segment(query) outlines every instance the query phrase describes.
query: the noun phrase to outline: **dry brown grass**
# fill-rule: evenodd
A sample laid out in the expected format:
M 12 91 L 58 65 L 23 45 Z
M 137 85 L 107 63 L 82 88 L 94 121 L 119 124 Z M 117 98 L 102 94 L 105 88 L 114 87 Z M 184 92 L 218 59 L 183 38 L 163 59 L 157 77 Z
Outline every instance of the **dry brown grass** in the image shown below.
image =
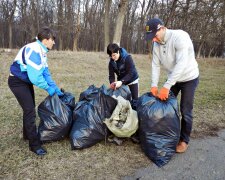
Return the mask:
M 118 179 L 122 176 L 129 175 L 137 168 L 147 166 L 151 162 L 144 154 L 138 145 L 134 144 L 128 140 L 122 146 L 118 146 L 102 142 L 88 149 L 72 151 L 70 147 L 70 143 L 68 139 L 58 142 L 49 143 L 44 146 L 48 149 L 48 154 L 42 158 L 36 156 L 28 150 L 28 143 L 22 140 L 22 115 L 21 110 L 15 98 L 10 91 L 7 85 L 7 80 L 9 72 L 9 66 L 18 51 L 14 50 L 11 52 L 0 52 L 1 69 L 0 84 L 0 138 L 0 178 L 3 179 Z M 196 93 L 194 116 L 195 116 L 192 137 L 198 137 L 210 134 L 214 134 L 219 129 L 225 127 L 225 60 L 213 59 L 198 60 L 200 68 L 200 83 Z M 103 53 L 93 52 L 72 52 L 68 51 L 62 52 L 53 51 L 49 53 L 49 65 L 53 78 L 59 86 L 75 94 L 76 100 L 79 98 L 79 94 L 89 86 L 93 84 L 99 87 L 103 84 L 108 85 L 108 75 L 107 71 L 108 59 L 107 55 Z M 140 95 L 149 91 L 151 70 L 150 60 L 147 55 L 133 55 L 140 77 Z M 35 88 L 36 94 L 36 106 L 48 95 L 42 90 Z M 161 84 L 165 79 L 165 74 L 161 79 Z

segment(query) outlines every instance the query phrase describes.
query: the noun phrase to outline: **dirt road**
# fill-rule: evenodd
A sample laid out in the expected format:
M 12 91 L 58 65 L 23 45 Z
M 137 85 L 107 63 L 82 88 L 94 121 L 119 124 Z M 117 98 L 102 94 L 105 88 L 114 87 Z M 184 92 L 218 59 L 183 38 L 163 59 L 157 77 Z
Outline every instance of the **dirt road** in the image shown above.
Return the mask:
M 203 139 L 191 139 L 190 145 L 186 153 L 180 154 L 175 154 L 169 163 L 163 167 L 159 168 L 152 163 L 147 167 L 138 169 L 133 175 L 125 177 L 121 179 L 128 180 L 225 180 L 225 130 L 221 130 L 223 131 L 218 132 L 218 137 L 206 137 Z

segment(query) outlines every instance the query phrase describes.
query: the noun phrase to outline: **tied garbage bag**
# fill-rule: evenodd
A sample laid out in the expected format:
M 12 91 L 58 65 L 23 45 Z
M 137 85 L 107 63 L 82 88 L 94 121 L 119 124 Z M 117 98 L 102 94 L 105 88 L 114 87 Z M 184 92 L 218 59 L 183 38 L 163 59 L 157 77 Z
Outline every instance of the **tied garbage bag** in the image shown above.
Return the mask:
M 132 97 L 129 87 L 126 85 L 122 85 L 121 87 L 115 90 L 114 90 L 110 88 L 107 90 L 107 91 L 110 96 L 114 96 L 116 97 L 121 96 L 125 99 L 131 101 Z
M 40 140 L 43 142 L 48 142 L 61 140 L 68 136 L 72 125 L 72 112 L 71 107 L 75 107 L 75 97 L 70 93 L 64 92 L 63 96 L 59 98 L 57 94 L 55 94 L 51 97 L 52 96 L 48 96 L 43 102 L 42 101 L 38 107 L 38 114 L 40 118 L 40 123 L 38 129 L 40 136 Z M 68 105 L 68 99 L 70 103 Z M 65 99 L 65 104 L 64 102 Z
M 117 104 L 116 100 L 107 94 L 106 86 L 105 88 L 104 84 L 101 88 L 97 88 L 93 86 L 89 87 L 85 92 L 81 93 L 81 96 L 87 98 L 79 98 L 83 100 L 77 103 L 75 108 L 73 112 L 73 125 L 70 134 L 70 140 L 72 149 L 81 149 L 90 147 L 103 140 L 107 137 L 109 132 L 106 126 L 103 122 L 104 119 L 110 117 Z
M 60 100 L 68 107 L 73 111 L 75 107 L 76 102 L 75 104 L 75 98 L 73 94 L 69 92 L 65 92 L 64 89 L 62 92 L 65 94 L 63 96 L 59 96 Z
M 101 88 L 94 87 L 96 86 L 92 85 L 88 87 L 88 89 L 81 93 L 79 98 L 79 102 L 84 102 L 88 101 L 87 102 L 92 100 L 93 99 L 98 96 L 100 89 Z
M 129 137 L 135 133 L 137 131 L 138 127 L 138 123 L 137 112 L 133 110 L 129 101 L 120 96 L 114 98 L 117 100 L 117 105 L 112 114 L 110 118 L 106 118 L 104 121 L 108 128 L 112 133 L 118 137 Z
M 176 146 L 179 140 L 180 132 L 180 121 L 178 111 L 178 105 L 176 97 L 170 93 L 169 97 L 166 101 L 162 101 L 151 94 L 147 93 L 138 98 L 137 110 L 139 122 L 139 134 L 142 148 L 146 155 L 159 167 L 160 167 L 168 163 L 176 151 Z

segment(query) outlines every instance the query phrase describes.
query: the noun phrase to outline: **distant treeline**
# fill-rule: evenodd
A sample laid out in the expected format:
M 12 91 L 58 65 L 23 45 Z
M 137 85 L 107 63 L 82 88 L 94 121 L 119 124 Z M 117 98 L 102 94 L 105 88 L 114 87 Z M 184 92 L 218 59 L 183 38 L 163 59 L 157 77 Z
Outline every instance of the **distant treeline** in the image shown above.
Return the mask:
M 92 51 L 103 51 L 109 42 L 115 42 L 126 48 L 131 53 L 148 53 L 152 46 L 144 40 L 145 32 L 145 26 L 146 22 L 149 18 L 158 17 L 162 19 L 167 27 L 173 29 L 183 29 L 189 33 L 193 41 L 197 57 L 207 57 L 214 56 L 219 57 L 224 56 L 225 48 L 225 0 L 1 0 L 0 5 L 0 48 L 18 48 L 31 41 L 36 35 L 39 29 L 44 26 L 48 26 L 54 29 L 57 34 L 56 44 L 55 48 L 59 50 L 70 50 L 77 51 L 81 50 Z

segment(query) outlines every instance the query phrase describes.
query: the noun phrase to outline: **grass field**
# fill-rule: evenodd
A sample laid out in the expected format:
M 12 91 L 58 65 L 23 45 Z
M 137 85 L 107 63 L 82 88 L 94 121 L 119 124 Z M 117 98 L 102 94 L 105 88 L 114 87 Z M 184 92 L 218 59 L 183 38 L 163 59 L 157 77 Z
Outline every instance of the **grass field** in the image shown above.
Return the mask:
M 129 140 L 125 141 L 122 146 L 101 142 L 88 149 L 71 151 L 69 139 L 58 142 L 49 143 L 44 145 L 48 151 L 47 155 L 41 158 L 29 151 L 27 142 L 22 139 L 22 111 L 15 98 L 9 89 L 7 84 L 7 80 L 9 73 L 9 66 L 18 51 L 14 50 L 11 52 L 6 52 L 0 51 L 0 60 L 1 64 L 0 69 L 1 74 L 0 79 L 0 162 L 0 179 L 99 179 L 118 179 L 123 176 L 131 174 L 137 168 L 146 166 L 152 163 L 144 154 L 138 145 L 134 144 Z M 194 120 L 192 138 L 201 137 L 208 135 L 215 135 L 218 130 L 225 127 L 225 59 L 198 59 L 200 71 L 200 83 L 196 92 L 194 110 Z M 63 52 L 51 51 L 48 56 L 49 60 L 49 65 L 53 78 L 59 86 L 64 88 L 67 91 L 73 93 L 78 101 L 80 93 L 93 84 L 99 88 L 102 84 L 108 85 L 108 75 L 107 71 L 108 59 L 107 55 L 102 52 L 71 52 L 67 51 Z M 151 64 L 150 58 L 146 55 L 133 55 L 140 78 L 140 95 L 150 90 Z M 36 96 L 36 107 L 48 94 L 41 89 L 35 88 Z M 160 81 L 161 85 L 165 80 L 166 76 L 163 74 Z

